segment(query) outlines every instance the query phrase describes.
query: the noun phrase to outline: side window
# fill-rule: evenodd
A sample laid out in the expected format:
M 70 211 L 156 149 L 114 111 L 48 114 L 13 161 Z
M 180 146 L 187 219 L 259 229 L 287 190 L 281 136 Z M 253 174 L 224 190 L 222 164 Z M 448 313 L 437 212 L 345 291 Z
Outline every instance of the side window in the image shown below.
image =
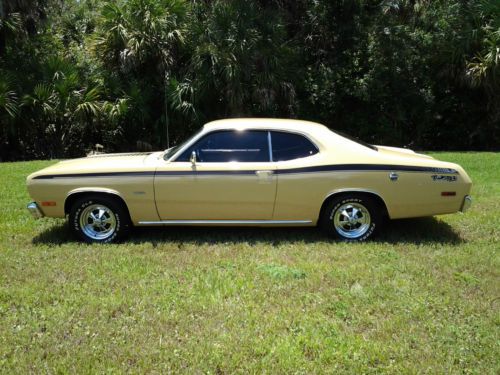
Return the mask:
M 193 150 L 196 154 L 197 160 L 201 162 L 229 162 L 233 161 L 242 162 L 269 162 L 269 147 L 267 133 L 266 131 L 218 131 L 210 133 L 205 136 L 184 152 L 176 161 L 188 161 Z
M 272 151 L 273 161 L 284 161 L 306 157 L 318 153 L 318 149 L 313 143 L 303 136 L 296 134 L 284 132 L 279 132 L 273 131 L 271 133 Z

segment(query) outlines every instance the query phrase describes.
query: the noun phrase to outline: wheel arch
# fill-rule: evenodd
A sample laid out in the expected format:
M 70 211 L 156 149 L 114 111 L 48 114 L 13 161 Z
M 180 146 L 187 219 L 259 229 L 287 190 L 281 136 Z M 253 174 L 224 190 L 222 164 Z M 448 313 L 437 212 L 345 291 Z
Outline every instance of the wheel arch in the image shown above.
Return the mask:
M 122 204 L 130 218 L 130 212 L 128 207 L 125 201 L 119 192 L 115 190 L 103 188 L 79 188 L 71 191 L 67 194 L 64 204 L 64 211 L 65 215 L 69 214 L 71 208 L 76 201 L 82 197 L 88 195 L 100 195 L 110 197 L 118 201 Z
M 387 205 L 385 201 L 380 194 L 376 192 L 371 190 L 353 188 L 351 189 L 346 189 L 336 190 L 328 194 L 323 201 L 319 214 L 318 219 L 318 223 L 322 216 L 324 211 L 328 205 L 332 200 L 337 198 L 343 196 L 351 194 L 362 195 L 372 198 L 382 210 L 384 216 L 388 218 L 390 217 L 389 212 Z

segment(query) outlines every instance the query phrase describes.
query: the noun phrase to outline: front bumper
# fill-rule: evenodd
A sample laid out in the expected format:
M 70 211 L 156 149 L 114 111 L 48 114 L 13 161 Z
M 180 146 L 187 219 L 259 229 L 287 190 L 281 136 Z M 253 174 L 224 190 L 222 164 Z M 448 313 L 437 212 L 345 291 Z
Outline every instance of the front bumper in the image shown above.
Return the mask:
M 460 210 L 461 212 L 465 212 L 470 208 L 472 203 L 472 199 L 471 196 L 467 195 L 464 198 L 461 209 Z
M 32 202 L 27 205 L 28 212 L 29 211 L 35 219 L 39 219 L 44 217 L 45 216 L 44 214 L 36 202 Z

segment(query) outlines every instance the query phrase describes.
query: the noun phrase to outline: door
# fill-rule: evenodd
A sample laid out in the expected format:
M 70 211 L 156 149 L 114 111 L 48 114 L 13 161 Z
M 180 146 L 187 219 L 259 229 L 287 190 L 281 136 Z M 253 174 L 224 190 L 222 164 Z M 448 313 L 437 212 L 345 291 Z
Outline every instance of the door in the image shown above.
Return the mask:
M 277 183 L 273 164 L 270 160 L 269 143 L 269 135 L 267 131 L 239 130 L 212 131 L 205 135 L 181 154 L 175 161 L 167 162 L 158 168 L 155 178 L 155 194 L 158 212 L 161 220 L 272 220 Z M 193 152 L 196 157 L 196 163 L 190 161 Z
M 272 151 L 272 159 L 276 164 L 276 173 L 278 177 L 278 185 L 274 213 L 274 220 L 309 220 L 314 221 L 318 217 L 319 209 L 328 190 L 332 183 L 332 177 L 322 173 L 314 173 L 315 167 L 321 164 L 319 149 L 315 144 L 303 135 L 284 131 L 271 131 Z

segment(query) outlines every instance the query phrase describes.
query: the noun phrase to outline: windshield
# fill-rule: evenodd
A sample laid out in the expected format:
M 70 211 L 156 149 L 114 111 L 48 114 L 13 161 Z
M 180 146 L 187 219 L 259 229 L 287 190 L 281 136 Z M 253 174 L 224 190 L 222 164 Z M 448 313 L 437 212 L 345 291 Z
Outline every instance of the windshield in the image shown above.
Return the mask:
M 358 139 L 354 137 L 344 133 L 340 131 L 332 131 L 332 132 L 350 140 L 363 146 L 369 148 L 373 150 L 378 151 L 378 149 L 377 147 L 373 145 Z
M 165 151 L 163 157 L 164 160 L 167 160 L 171 158 L 175 153 L 186 145 L 193 139 L 202 131 L 200 130 L 200 131 L 195 133 L 194 135 L 190 137 L 180 145 L 176 145 L 166 150 Z

